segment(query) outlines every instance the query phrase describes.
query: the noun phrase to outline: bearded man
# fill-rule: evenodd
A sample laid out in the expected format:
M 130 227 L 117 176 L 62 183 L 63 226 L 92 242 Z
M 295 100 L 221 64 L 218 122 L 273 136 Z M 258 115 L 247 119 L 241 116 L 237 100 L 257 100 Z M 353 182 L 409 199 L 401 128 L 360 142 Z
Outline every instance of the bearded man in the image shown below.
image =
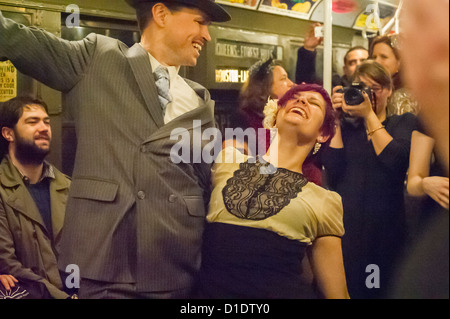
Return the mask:
M 52 135 L 50 120 L 45 102 L 30 97 L 16 97 L 0 105 L 0 154 L 2 158 L 0 169 L 0 274 L 10 280 L 6 281 L 2 280 L 2 296 L 18 298 L 49 299 L 66 299 L 75 295 L 63 286 L 64 280 L 57 267 L 58 249 L 70 183 L 70 179 L 44 160 L 50 151 Z

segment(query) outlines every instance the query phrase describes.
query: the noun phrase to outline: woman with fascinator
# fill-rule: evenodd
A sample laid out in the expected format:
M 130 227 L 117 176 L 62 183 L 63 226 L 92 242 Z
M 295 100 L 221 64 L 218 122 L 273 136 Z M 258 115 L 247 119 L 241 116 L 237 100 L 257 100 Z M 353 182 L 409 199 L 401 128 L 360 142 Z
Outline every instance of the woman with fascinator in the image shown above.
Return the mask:
M 271 58 L 257 62 L 249 68 L 249 76 L 248 80 L 244 85 L 240 93 L 239 100 L 239 107 L 236 113 L 232 117 L 231 121 L 234 128 L 241 128 L 244 130 L 250 128 L 254 130 L 256 134 L 256 143 L 250 143 L 234 138 L 234 144 L 246 154 L 255 156 L 257 153 L 264 154 L 267 148 L 270 144 L 270 133 L 265 131 L 263 135 L 258 134 L 258 129 L 263 128 L 264 113 L 263 112 L 268 99 L 278 99 L 282 96 L 293 86 L 293 82 L 289 78 L 285 69 Z M 257 149 L 258 142 L 266 148 L 262 152 Z
M 259 129 L 263 129 L 264 109 L 268 100 L 271 99 L 276 100 L 282 97 L 294 84 L 289 78 L 285 69 L 277 62 L 271 58 L 257 62 L 249 68 L 249 79 L 244 85 L 240 93 L 238 111 L 233 115 L 231 120 L 233 128 L 242 128 L 244 131 L 248 129 L 254 129 L 255 135 L 255 143 L 249 143 L 245 140 L 241 140 L 234 138 L 231 143 L 245 154 L 254 156 L 265 153 L 270 145 L 270 130 L 263 130 L 263 134 L 258 133 Z M 305 176 L 311 181 L 321 186 L 322 184 L 322 176 L 318 158 L 318 155 L 308 157 L 304 166 Z M 229 140 L 224 142 L 224 146 L 231 144 Z
M 292 87 L 278 102 L 270 101 L 265 108 L 266 117 L 264 121 L 266 128 L 277 128 L 277 134 L 265 155 L 252 157 L 233 147 L 227 147 L 219 154 L 212 170 L 213 189 L 204 237 L 203 258 L 199 279 L 198 294 L 199 298 L 291 299 L 304 297 L 304 287 L 301 282 L 303 258 L 308 258 L 315 278 L 320 296 L 326 298 L 348 298 L 341 248 L 341 238 L 344 234 L 342 205 L 340 196 L 308 181 L 303 174 L 303 164 L 317 143 L 327 143 L 334 135 L 335 112 L 327 92 L 320 86 L 303 84 Z

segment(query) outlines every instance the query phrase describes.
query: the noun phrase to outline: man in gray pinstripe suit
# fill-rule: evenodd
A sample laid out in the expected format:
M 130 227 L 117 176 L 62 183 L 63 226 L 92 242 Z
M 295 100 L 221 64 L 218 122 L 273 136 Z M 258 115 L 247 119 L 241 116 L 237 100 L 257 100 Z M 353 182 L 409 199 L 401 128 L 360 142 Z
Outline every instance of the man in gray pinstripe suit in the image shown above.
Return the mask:
M 0 58 L 8 58 L 22 72 L 65 94 L 65 102 L 75 122 L 78 141 L 78 146 L 60 249 L 59 266 L 63 271 L 69 263 L 77 265 L 81 274 L 80 298 L 187 298 L 200 264 L 201 242 L 208 192 L 210 166 L 205 164 L 173 163 L 170 159 L 170 150 L 177 141 L 169 139 L 173 129 L 182 127 L 193 133 L 195 123 L 201 123 L 201 130 L 214 126 L 214 104 L 207 90 L 198 84 L 177 76 L 180 65 L 194 66 L 203 46 L 210 38 L 208 27 L 210 21 L 228 21 L 231 17 L 212 0 L 162 0 L 156 3 L 145 0 L 125 0 L 136 9 L 142 35 L 141 42 L 130 48 L 119 41 L 92 33 L 79 42 L 68 42 L 42 30 L 22 26 L 0 15 Z M 159 100 L 153 72 L 160 65 L 166 67 L 169 72 L 171 101 L 163 112 Z

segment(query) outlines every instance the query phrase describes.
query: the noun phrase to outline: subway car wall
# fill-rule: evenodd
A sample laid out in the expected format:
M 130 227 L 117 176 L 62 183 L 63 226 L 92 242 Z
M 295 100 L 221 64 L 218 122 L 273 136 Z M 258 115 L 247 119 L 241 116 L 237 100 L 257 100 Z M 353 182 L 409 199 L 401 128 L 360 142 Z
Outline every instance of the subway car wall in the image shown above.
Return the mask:
M 281 62 L 288 72 L 290 78 L 294 81 L 297 56 L 297 50 L 302 46 L 304 37 L 312 21 L 226 6 L 233 19 L 227 23 L 213 23 L 210 28 L 212 40 L 203 50 L 196 67 L 182 67 L 180 74 L 205 86 L 211 93 L 212 98 L 216 101 L 215 114 L 218 127 L 222 130 L 229 126 L 230 115 L 237 109 L 239 92 L 248 74 L 247 69 L 257 61 L 272 56 Z M 12 1 L 0 1 L 0 9 L 5 16 L 25 25 L 43 28 L 62 38 L 69 40 L 78 40 L 93 32 L 116 38 L 130 46 L 139 41 L 140 37 L 135 19 L 134 12 L 122 0 L 78 1 L 69 0 L 57 1 L 25 1 L 18 6 Z M 66 174 L 71 175 L 76 151 L 76 137 L 75 128 L 65 105 L 63 95 L 22 74 L 17 71 L 17 85 L 15 94 L 32 94 L 44 99 L 49 105 L 52 122 L 53 137 L 52 152 L 49 156 L 49 160 Z M 342 73 L 343 56 L 348 48 L 354 45 L 366 44 L 359 31 L 334 25 L 333 30 L 333 41 L 334 55 L 333 68 L 336 73 Z M 79 2 L 79 27 L 68 27 L 67 23 L 71 13 L 66 12 L 67 6 Z M 321 50 L 319 46 L 317 64 L 318 76 L 321 72 Z

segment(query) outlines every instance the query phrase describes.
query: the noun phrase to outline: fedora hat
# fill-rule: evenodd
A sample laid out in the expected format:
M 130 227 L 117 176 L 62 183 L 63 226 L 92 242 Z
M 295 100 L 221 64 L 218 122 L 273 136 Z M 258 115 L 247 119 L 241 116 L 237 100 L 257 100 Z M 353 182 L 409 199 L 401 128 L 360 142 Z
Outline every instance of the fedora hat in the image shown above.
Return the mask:
M 208 15 L 211 21 L 218 22 L 223 22 L 230 21 L 231 17 L 220 5 L 216 4 L 214 0 L 125 0 L 129 5 L 135 8 L 141 3 L 149 2 L 158 3 L 177 3 L 184 4 L 188 6 L 192 6 L 199 9 Z

